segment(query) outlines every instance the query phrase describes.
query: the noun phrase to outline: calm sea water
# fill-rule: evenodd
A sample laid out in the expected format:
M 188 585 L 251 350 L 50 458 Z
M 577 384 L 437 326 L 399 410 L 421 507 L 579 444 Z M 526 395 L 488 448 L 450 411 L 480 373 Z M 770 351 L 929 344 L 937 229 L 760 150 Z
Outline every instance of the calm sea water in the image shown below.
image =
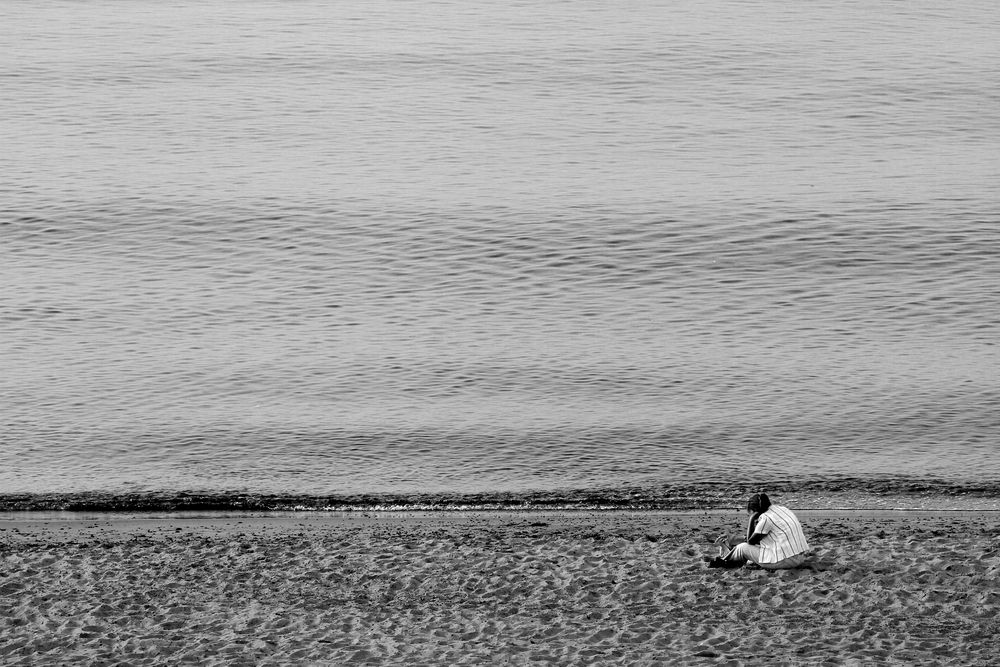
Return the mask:
M 246 494 L 323 496 L 528 497 L 664 497 L 695 488 L 769 487 L 995 489 L 1000 485 L 1000 79 L 1000 4 L 967 0 L 756 2 L 447 1 L 0 0 L 0 455 L 0 495 L 31 501 L 54 493 L 129 494 L 132 500 L 186 492 L 225 501 Z

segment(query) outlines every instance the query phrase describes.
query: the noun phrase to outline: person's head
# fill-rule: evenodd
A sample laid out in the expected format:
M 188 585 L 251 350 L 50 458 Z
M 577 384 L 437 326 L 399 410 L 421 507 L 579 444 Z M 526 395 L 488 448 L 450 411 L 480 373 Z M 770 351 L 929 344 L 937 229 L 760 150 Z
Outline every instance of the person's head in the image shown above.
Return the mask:
M 765 512 L 770 507 L 771 503 L 766 493 L 762 493 L 756 494 L 749 499 L 747 506 L 748 513 L 752 514 Z

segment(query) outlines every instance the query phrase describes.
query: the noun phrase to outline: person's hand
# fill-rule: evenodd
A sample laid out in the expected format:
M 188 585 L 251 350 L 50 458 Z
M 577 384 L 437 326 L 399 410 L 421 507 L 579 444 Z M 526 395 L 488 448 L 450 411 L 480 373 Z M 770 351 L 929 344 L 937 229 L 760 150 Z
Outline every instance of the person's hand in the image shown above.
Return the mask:
M 730 546 L 729 536 L 724 534 L 717 537 L 713 544 L 721 545 L 723 544 L 727 546 Z

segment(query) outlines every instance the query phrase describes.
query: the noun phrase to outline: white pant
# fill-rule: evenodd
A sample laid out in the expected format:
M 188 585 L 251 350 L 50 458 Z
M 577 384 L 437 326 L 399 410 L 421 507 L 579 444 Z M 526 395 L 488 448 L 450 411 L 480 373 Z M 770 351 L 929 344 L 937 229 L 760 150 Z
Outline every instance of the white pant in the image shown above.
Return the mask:
M 806 558 L 806 554 L 797 554 L 775 563 L 760 563 L 761 549 L 758 545 L 750 545 L 747 541 L 735 546 L 727 557 L 731 559 L 740 559 L 749 561 L 754 563 L 765 569 L 785 569 L 797 567 L 803 563 Z

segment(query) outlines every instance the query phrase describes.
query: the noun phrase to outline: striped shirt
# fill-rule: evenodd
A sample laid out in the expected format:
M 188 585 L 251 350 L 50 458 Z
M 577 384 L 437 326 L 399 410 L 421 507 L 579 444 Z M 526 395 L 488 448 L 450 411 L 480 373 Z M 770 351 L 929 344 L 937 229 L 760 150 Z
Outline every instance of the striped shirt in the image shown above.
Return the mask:
M 775 505 L 771 505 L 766 512 L 761 514 L 754 529 L 754 533 L 766 535 L 759 544 L 760 550 L 760 562 L 769 564 L 779 562 L 792 556 L 806 552 L 809 548 L 801 525 L 795 515 L 786 507 Z

